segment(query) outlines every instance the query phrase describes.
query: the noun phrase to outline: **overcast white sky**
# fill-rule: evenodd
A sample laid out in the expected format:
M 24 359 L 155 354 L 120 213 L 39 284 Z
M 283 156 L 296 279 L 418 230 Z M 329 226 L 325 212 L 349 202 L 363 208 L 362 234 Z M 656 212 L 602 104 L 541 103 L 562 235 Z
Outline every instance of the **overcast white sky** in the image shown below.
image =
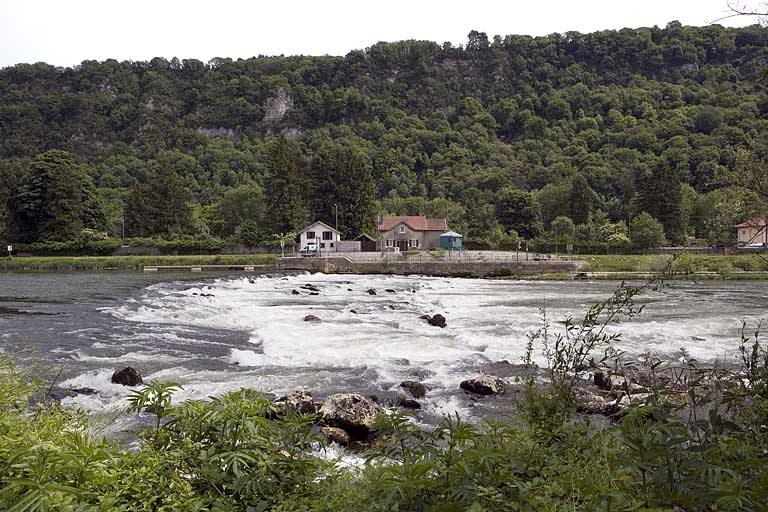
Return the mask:
M 464 44 L 469 31 L 473 29 L 492 35 L 520 34 L 541 35 L 572 30 L 581 32 L 657 25 L 661 27 L 673 19 L 688 25 L 705 25 L 726 14 L 727 0 L 423 0 L 301 0 L 240 0 L 0 0 L 0 66 L 42 61 L 61 66 L 71 66 L 88 59 L 148 60 L 156 56 L 200 59 L 205 62 L 214 57 L 246 58 L 261 54 L 343 55 L 353 49 L 363 49 L 379 41 L 418 39 Z M 755 19 L 737 18 L 721 22 L 725 25 L 738 26 L 756 23 Z

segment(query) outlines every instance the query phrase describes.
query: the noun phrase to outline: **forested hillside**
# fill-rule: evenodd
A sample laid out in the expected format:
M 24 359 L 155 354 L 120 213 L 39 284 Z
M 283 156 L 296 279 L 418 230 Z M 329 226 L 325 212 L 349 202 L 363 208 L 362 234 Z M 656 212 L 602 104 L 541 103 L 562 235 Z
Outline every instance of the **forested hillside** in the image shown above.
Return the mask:
M 337 204 L 340 228 L 349 236 L 372 229 L 377 213 L 447 215 L 451 229 L 462 231 L 469 240 L 492 246 L 542 236 L 627 243 L 627 220 L 638 230 L 636 246 L 659 244 L 658 220 L 668 241 L 679 242 L 692 235 L 717 243 L 733 238 L 732 225 L 748 214 L 754 199 L 722 178 L 730 171 L 768 159 L 768 95 L 759 74 L 768 61 L 768 32 L 764 28 L 684 27 L 674 21 L 664 28 L 488 38 L 484 33 L 471 32 L 464 47 L 421 41 L 383 42 L 341 57 L 257 57 L 245 60 L 218 58 L 210 62 L 155 58 L 149 62 L 86 61 L 73 68 L 22 64 L 0 70 L 0 237 L 19 242 L 67 240 L 83 236 L 138 236 L 234 238 L 253 244 L 293 230 L 315 217 L 333 223 Z

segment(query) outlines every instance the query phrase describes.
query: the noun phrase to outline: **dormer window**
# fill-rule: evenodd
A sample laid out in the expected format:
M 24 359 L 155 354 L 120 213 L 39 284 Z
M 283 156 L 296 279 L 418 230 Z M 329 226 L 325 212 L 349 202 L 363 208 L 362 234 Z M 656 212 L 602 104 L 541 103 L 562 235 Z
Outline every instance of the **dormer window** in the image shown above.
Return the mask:
M 404 225 L 401 225 L 399 228 L 399 233 L 402 234 L 406 233 L 406 229 Z

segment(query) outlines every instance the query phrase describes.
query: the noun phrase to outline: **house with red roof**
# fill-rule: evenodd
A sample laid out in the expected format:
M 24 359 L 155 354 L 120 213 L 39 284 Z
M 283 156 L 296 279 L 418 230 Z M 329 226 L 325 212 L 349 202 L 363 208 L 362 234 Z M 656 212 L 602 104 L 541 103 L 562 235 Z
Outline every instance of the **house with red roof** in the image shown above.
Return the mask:
M 759 245 L 768 244 L 768 231 L 766 228 L 766 220 L 763 218 L 757 218 L 746 221 L 735 226 L 737 230 L 737 239 L 739 247 L 751 246 L 755 247 Z
M 378 229 L 380 238 L 386 249 L 397 248 L 401 251 L 427 249 L 440 247 L 440 235 L 448 231 L 446 219 L 430 219 L 423 216 L 384 216 L 379 218 Z

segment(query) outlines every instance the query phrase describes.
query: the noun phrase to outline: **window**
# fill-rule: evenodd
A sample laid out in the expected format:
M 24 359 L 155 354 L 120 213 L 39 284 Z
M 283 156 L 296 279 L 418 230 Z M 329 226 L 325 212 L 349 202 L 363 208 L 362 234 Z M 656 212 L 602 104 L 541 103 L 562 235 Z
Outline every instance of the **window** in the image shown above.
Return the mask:
M 401 225 L 399 228 L 399 233 L 404 234 L 406 231 L 406 229 L 404 225 Z
M 392 247 L 393 245 L 393 240 L 389 239 L 387 239 L 386 242 L 386 247 Z
M 332 241 L 330 244 L 330 248 L 334 248 L 334 244 Z
M 333 240 L 333 232 L 329 231 L 323 231 L 322 234 L 322 239 L 325 240 Z
M 309 240 L 314 240 L 316 237 L 316 235 L 314 231 L 308 231 L 306 234 L 306 238 Z
M 419 245 L 419 240 L 417 239 L 411 239 L 410 242 L 410 247 L 418 247 Z
M 320 248 L 323 249 L 325 248 L 325 243 L 323 242 L 320 243 Z

